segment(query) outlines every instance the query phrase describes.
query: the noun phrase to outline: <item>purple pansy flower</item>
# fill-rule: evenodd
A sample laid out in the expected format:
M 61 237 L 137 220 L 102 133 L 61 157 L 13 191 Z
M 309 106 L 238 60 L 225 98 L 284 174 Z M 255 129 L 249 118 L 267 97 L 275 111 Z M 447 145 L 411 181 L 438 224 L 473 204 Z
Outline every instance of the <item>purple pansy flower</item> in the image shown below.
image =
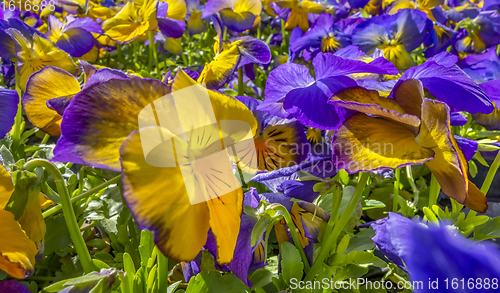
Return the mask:
M 315 79 L 309 73 L 309 68 L 298 64 L 290 63 L 284 64 L 272 71 L 268 78 L 265 93 L 265 101 L 257 108 L 284 118 L 295 118 L 305 125 L 321 129 L 336 129 L 345 119 L 351 115 L 351 111 L 327 103 L 329 98 L 340 89 L 357 85 L 356 81 L 346 75 L 358 73 L 397 74 L 396 68 L 388 69 L 383 58 L 378 58 L 368 64 L 362 61 L 345 59 L 329 53 L 320 53 L 313 59 L 312 63 L 315 70 Z

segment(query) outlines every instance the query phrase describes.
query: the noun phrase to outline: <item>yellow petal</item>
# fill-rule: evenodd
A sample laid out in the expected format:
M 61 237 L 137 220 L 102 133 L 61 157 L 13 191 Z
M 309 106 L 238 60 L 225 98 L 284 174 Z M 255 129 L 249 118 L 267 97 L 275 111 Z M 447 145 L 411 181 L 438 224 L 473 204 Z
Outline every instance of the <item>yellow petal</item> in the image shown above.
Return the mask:
M 25 232 L 29 239 L 31 240 L 39 247 L 44 238 L 46 231 L 46 225 L 42 213 L 40 202 L 38 196 L 33 199 L 30 198 L 24 210 L 23 214 L 19 220 L 21 227 Z
M 14 190 L 14 186 L 10 174 L 7 170 L 5 170 L 3 166 L 0 166 L 0 209 L 4 209 L 8 202 Z
M 203 70 L 198 79 L 198 82 L 207 84 L 207 87 L 217 89 L 221 87 L 225 84 L 229 77 L 234 71 L 240 57 L 240 53 L 237 45 L 235 44 L 229 48 L 225 48 L 221 53 L 217 55 L 215 59 L 205 66 Z
M 152 135 L 158 135 L 159 129 L 165 137 L 174 136 L 164 128 L 148 127 L 130 134 L 123 144 L 120 150 L 122 167 L 124 197 L 141 228 L 146 228 L 155 232 L 155 242 L 163 253 L 168 257 L 178 261 L 190 261 L 195 258 L 206 241 L 209 228 L 209 210 L 206 203 L 191 205 L 180 167 L 165 168 L 154 167 L 146 162 L 141 143 L 141 136 Z M 176 151 L 163 145 L 158 146 L 160 154 L 167 160 L 180 158 L 176 154 L 186 143 L 174 137 Z M 192 186 L 188 188 L 197 188 Z
M 242 210 L 243 193 L 241 188 L 239 188 L 218 198 L 212 199 L 207 202 L 210 213 L 210 226 L 215 236 L 217 244 L 217 262 L 220 264 L 226 264 L 230 262 L 233 257 L 240 226 L 240 218 Z
M 467 197 L 465 202 L 465 206 L 469 207 L 471 209 L 481 213 L 485 213 L 488 208 L 487 200 L 484 194 L 477 188 L 475 184 L 469 181 L 468 184 L 468 188 Z
M 168 11 L 166 17 L 174 19 L 183 21 L 186 15 L 187 11 L 186 2 L 183 0 L 165 0 L 164 2 L 168 3 Z
M 350 173 L 367 170 L 375 170 L 381 168 L 397 168 L 409 164 L 421 164 L 433 157 L 434 153 L 431 149 L 420 146 L 415 140 L 414 134 L 402 124 L 394 121 L 390 121 L 383 118 L 376 118 L 367 116 L 366 114 L 359 113 L 354 115 L 344 122 L 342 126 L 335 132 L 333 143 L 333 159 L 336 164 L 338 169 L 345 169 Z
M 440 184 L 443 192 L 464 205 L 467 195 L 467 188 L 468 180 L 467 176 L 468 168 L 468 164 L 463 154 L 460 150 L 449 128 L 449 110 L 446 104 L 435 100 L 424 99 L 422 107 L 422 121 L 421 130 L 417 138 L 418 143 L 424 147 L 433 149 L 435 153 L 435 158 L 425 163 L 434 175 Z
M 236 0 L 234 8 L 234 12 L 238 13 L 247 12 L 251 12 L 254 16 L 259 16 L 262 10 L 262 1 L 260 0 Z
M 415 127 L 420 126 L 420 119 L 416 116 L 405 114 L 404 110 L 395 100 L 387 98 L 380 97 L 377 91 L 373 90 L 368 90 L 362 87 L 357 86 L 344 89 L 338 92 L 330 98 L 330 102 L 335 105 L 341 106 L 345 108 L 358 111 L 364 113 L 383 117 Z
M 22 100 L 24 108 L 29 120 L 37 127 L 51 135 L 60 135 L 60 128 L 49 129 L 53 124 L 61 121 L 62 117 L 55 111 L 47 107 L 46 102 L 52 99 L 64 97 L 72 97 L 80 91 L 80 85 L 75 77 L 67 72 L 58 68 L 50 67 L 46 67 L 32 75 L 27 85 L 25 93 Z
M 14 218 L 13 214 L 4 210 L 0 210 L 0 235 L 2 235 L 2 240 L 0 240 L 0 268 L 14 278 L 22 279 L 34 273 L 35 258 L 37 251 L 35 243 L 29 239 L 21 228 L 18 222 Z
M 405 113 L 416 116 L 420 118 L 422 115 L 422 105 L 424 98 L 423 92 L 423 87 L 421 81 L 414 79 L 409 79 L 402 82 L 395 87 L 393 97 L 396 102 L 404 109 Z

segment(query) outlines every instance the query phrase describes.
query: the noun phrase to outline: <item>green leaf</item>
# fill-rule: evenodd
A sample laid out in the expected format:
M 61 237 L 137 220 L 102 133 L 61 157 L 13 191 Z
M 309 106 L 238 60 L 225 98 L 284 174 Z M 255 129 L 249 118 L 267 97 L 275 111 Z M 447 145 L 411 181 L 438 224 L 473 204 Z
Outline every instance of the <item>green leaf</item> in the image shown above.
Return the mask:
M 500 217 L 495 217 L 495 218 L 488 220 L 486 223 L 476 226 L 473 231 L 474 233 L 474 239 L 478 241 L 486 240 L 488 239 L 499 238 L 500 236 Z
M 377 267 L 382 268 L 387 266 L 386 262 L 375 256 L 372 252 L 366 251 L 355 251 L 348 254 L 345 254 L 338 257 L 337 263 L 345 265 L 349 264 L 353 264 L 361 267 L 368 268 L 369 266 L 373 266 Z
M 384 208 L 387 206 L 382 202 L 377 200 L 371 199 L 367 200 L 362 201 L 362 204 L 363 210 L 367 210 L 377 208 Z
M 340 255 L 344 253 L 348 246 L 350 241 L 350 236 L 347 234 L 345 234 L 343 238 L 341 240 L 337 246 L 337 248 L 336 253 Z
M 351 279 L 355 279 L 364 275 L 368 272 L 368 268 L 362 267 L 355 265 L 350 264 L 352 265 L 348 265 L 338 268 L 335 272 L 333 279 L 334 282 L 339 281 Z
M 128 277 L 128 279 L 130 283 L 130 288 L 133 288 L 134 279 L 136 272 L 135 266 L 130 254 L 129 254 L 125 252 L 123 255 L 123 261 L 124 269 Z
M 250 292 L 250 288 L 244 284 L 241 280 L 232 273 L 228 273 L 221 275 L 221 273 L 212 271 L 203 271 L 191 279 L 186 290 L 186 293 L 205 293 L 220 292 L 243 293 Z
M 343 185 L 347 185 L 349 182 L 349 174 L 343 169 L 342 169 L 338 171 L 338 174 L 340 181 Z
M 274 276 L 276 276 L 274 273 L 267 269 L 267 267 L 263 267 L 256 270 L 250 275 L 248 279 L 252 283 L 253 287 L 251 288 L 262 287 L 263 287 L 271 283 Z
M 344 253 L 347 254 L 354 251 L 358 251 L 371 250 L 375 248 L 375 244 L 372 240 L 371 238 L 375 237 L 375 232 L 370 228 L 371 229 L 366 229 L 361 231 L 353 237 L 350 240 L 349 245 Z
M 175 292 L 175 291 L 178 287 L 181 282 L 182 281 L 178 281 L 174 283 L 168 287 L 166 292 L 169 293 L 171 293 Z
M 304 265 L 302 262 L 300 254 L 298 250 L 292 243 L 288 242 L 283 242 L 281 245 L 281 266 L 283 278 L 285 282 L 289 283 L 291 279 L 295 279 L 299 280 L 302 278 Z
M 153 292 L 155 291 L 154 287 L 156 279 L 157 271 L 157 265 L 154 265 L 151 270 L 148 277 L 147 284 L 147 292 Z
M 139 251 L 141 259 L 141 266 L 142 266 L 146 267 L 149 259 L 151 257 L 154 244 L 153 243 L 153 234 L 149 231 L 145 230 L 141 230 L 141 238 L 140 242 Z
M 252 231 L 251 238 L 251 243 L 252 247 L 256 245 L 257 241 L 261 239 L 265 232 L 271 224 L 272 220 L 270 216 L 266 214 L 262 214 L 261 218 L 260 216 Z
M 9 150 L 5 145 L 2 145 L 0 148 L 0 157 L 2 158 L 2 162 L 5 167 L 8 170 L 6 171 L 10 171 L 10 165 L 11 165 L 15 164 L 15 160 L 12 154 Z
M 97 259 L 92 259 L 92 265 L 99 270 L 104 269 L 109 269 L 110 267 L 109 265 L 102 261 Z
M 475 178 L 478 172 L 477 166 L 473 160 L 469 160 L 471 161 L 468 161 L 469 168 L 469 172 L 472 177 Z

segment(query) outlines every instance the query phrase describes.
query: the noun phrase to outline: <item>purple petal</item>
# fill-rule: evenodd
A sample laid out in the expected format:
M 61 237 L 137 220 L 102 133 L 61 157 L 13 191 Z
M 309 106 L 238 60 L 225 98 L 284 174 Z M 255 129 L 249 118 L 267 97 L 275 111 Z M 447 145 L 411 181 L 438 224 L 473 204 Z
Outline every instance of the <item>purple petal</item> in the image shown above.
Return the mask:
M 206 4 L 202 14 L 202 18 L 206 18 L 218 13 L 221 9 L 228 8 L 232 9 L 234 4 L 234 1 L 228 0 L 209 0 Z
M 466 111 L 470 113 L 483 113 L 488 114 L 492 112 L 494 107 L 490 100 L 482 89 L 456 65 L 449 67 L 441 65 L 433 61 L 428 61 L 421 65 L 410 68 L 403 75 L 398 83 L 408 79 L 416 79 L 420 80 L 425 88 L 438 99 L 447 103 L 450 107 L 454 108 L 458 111 Z
M 257 107 L 257 109 L 267 111 L 272 114 L 284 118 L 289 118 L 294 117 L 283 109 L 283 103 L 288 93 L 294 89 L 306 87 L 314 83 L 314 79 L 309 73 L 309 69 L 304 66 L 292 63 L 286 63 L 271 71 L 266 84 L 265 93 L 265 101 Z
M 57 46 L 68 53 L 73 57 L 80 57 L 84 55 L 90 51 L 94 46 L 94 38 L 91 33 L 82 28 L 72 28 L 65 31 L 62 37 L 56 42 Z
M 456 135 L 454 135 L 456 141 L 460 149 L 463 153 L 467 161 L 471 160 L 476 153 L 478 149 L 478 144 L 479 143 L 474 140 L 469 139 Z
M 225 25 L 231 30 L 237 32 L 242 32 L 251 28 L 255 21 L 256 16 L 250 12 L 245 11 L 239 14 L 235 13 L 230 9 L 224 9 L 220 11 L 220 16 Z
M 458 112 L 452 112 L 450 115 L 450 125 L 453 126 L 463 126 L 469 121 L 463 115 Z
M 4 137 L 11 129 L 14 123 L 14 119 L 16 115 L 18 109 L 19 97 L 18 93 L 14 90 L 4 89 L 0 88 L 0 139 Z
M 409 238 L 412 227 L 416 225 L 411 220 L 400 215 L 390 212 L 388 218 L 384 218 L 376 221 L 371 225 L 376 234 L 372 239 L 376 244 L 378 249 L 391 261 L 403 269 L 406 270 L 402 260 L 408 255 L 408 250 L 410 245 Z
M 99 69 L 96 73 L 92 74 L 85 84 L 85 88 L 87 88 L 94 84 L 101 82 L 105 82 L 111 79 L 127 79 L 128 77 L 126 74 L 119 70 L 108 68 Z
M 268 46 L 262 41 L 256 38 L 248 36 L 244 36 L 230 39 L 230 42 L 239 42 L 238 46 L 239 50 L 242 55 L 242 58 L 238 66 L 243 66 L 250 63 L 265 64 L 270 62 L 271 58 L 271 52 Z
M 26 286 L 21 284 L 16 280 L 8 280 L 0 282 L 0 292 L 7 293 L 31 293 Z
M 89 32 L 98 34 L 102 34 L 103 32 L 101 26 L 96 23 L 93 19 L 88 17 L 80 18 L 74 18 L 73 16 L 67 15 L 68 22 L 65 28 L 66 29 L 76 28 L 80 28 L 84 29 Z
M 46 103 L 47 107 L 57 112 L 58 114 L 62 116 L 64 113 L 64 111 L 70 103 L 73 96 L 68 96 L 70 97 L 61 97 L 52 99 L 47 101 Z
M 436 281 L 436 286 L 440 287 L 439 292 L 458 292 L 456 290 L 446 286 L 445 279 L 454 280 L 492 280 L 500 278 L 500 268 L 497 266 L 500 261 L 500 255 L 497 247 L 483 242 L 479 244 L 466 238 L 462 237 L 460 233 L 452 232 L 455 229 L 445 226 L 435 226 L 423 227 L 419 225 L 413 225 L 412 229 L 407 235 L 407 241 L 412 243 L 408 250 L 405 262 L 410 273 L 410 277 L 413 282 L 418 281 L 424 284 L 429 284 L 429 280 Z M 417 289 L 416 292 L 430 292 L 425 285 Z M 497 290 L 471 290 L 475 292 L 494 292 Z
M 173 38 L 178 38 L 182 37 L 183 34 L 185 29 L 185 22 L 180 20 L 177 20 L 165 17 L 157 17 L 158 22 L 158 26 L 160 30 L 165 36 Z
M 316 80 L 318 80 L 329 77 L 346 75 L 356 73 L 365 73 L 388 74 L 392 75 L 397 74 L 397 70 L 393 67 L 389 68 L 384 60 L 377 60 L 383 57 L 378 58 L 371 63 L 368 64 L 362 61 L 345 59 L 329 53 L 320 53 L 314 58 L 313 63 L 316 75 Z

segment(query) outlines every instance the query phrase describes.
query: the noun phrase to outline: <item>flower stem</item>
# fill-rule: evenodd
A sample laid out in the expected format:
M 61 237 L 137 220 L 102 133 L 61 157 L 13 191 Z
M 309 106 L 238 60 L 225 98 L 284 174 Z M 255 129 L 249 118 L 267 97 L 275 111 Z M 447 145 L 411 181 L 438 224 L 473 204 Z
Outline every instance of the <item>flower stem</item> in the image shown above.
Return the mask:
M 243 80 L 243 67 L 239 67 L 241 68 L 238 68 L 238 96 L 242 96 L 244 95 L 244 91 L 245 87 Z
M 157 59 L 157 54 L 155 54 L 156 50 L 153 31 L 148 31 L 149 43 L 149 57 L 148 70 L 151 74 L 152 70 L 153 64 L 153 57 L 155 60 L 156 64 L 158 64 Z
M 71 203 L 77 202 L 79 200 L 86 197 L 94 194 L 112 184 L 117 183 L 121 180 L 121 175 L 119 175 L 115 177 L 91 189 L 72 198 L 71 199 Z M 57 205 L 49 209 L 42 213 L 44 219 L 49 217 L 57 213 L 62 210 L 62 205 Z
M 396 181 L 394 182 L 393 193 L 393 204 L 392 209 L 393 213 L 397 213 L 398 209 L 399 190 L 400 177 L 401 169 L 399 168 L 398 167 L 395 171 L 395 175 Z
M 326 228 L 323 235 L 325 235 L 324 239 L 323 239 L 322 243 L 326 243 L 326 235 L 330 234 L 337 220 L 338 220 L 339 212 L 340 205 L 342 201 L 343 193 L 340 189 L 339 187 L 334 187 L 333 194 L 332 212 Z
M 306 273 L 310 270 L 310 266 L 309 262 L 306 256 L 299 238 L 296 227 L 288 211 L 284 206 L 278 205 L 275 209 L 282 212 L 287 225 L 289 228 L 294 244 L 298 250 L 301 256 L 304 266 Z
M 490 189 L 491 185 L 496 173 L 500 166 L 500 151 L 498 151 L 494 161 L 490 167 L 485 179 L 481 187 L 481 192 L 486 195 Z
M 43 167 L 53 176 L 59 195 L 61 202 L 65 220 L 73 243 L 83 269 L 85 273 L 89 273 L 93 271 L 92 266 L 92 261 L 81 233 L 78 224 L 67 188 L 63 177 L 58 168 L 48 161 L 43 159 L 35 159 L 27 162 L 23 167 L 23 169 L 31 171 L 38 167 Z
M 310 270 L 305 277 L 304 281 L 312 281 L 318 272 L 323 266 L 324 260 L 329 254 L 331 249 L 336 243 L 337 239 L 339 235 L 346 225 L 351 216 L 354 211 L 356 206 L 361 198 L 369 177 L 369 173 L 365 172 L 361 172 L 359 180 L 353 195 L 348 205 L 342 214 L 342 215 L 336 224 L 331 234 L 328 235 L 325 245 L 320 248 L 320 251 L 313 265 Z
M 413 193 L 414 197 L 413 202 L 413 206 L 416 207 L 418 203 L 419 199 L 419 193 L 420 193 L 415 183 L 413 176 L 412 169 L 410 165 L 408 165 L 407 164 L 406 169 L 407 178 L 411 186 Z

